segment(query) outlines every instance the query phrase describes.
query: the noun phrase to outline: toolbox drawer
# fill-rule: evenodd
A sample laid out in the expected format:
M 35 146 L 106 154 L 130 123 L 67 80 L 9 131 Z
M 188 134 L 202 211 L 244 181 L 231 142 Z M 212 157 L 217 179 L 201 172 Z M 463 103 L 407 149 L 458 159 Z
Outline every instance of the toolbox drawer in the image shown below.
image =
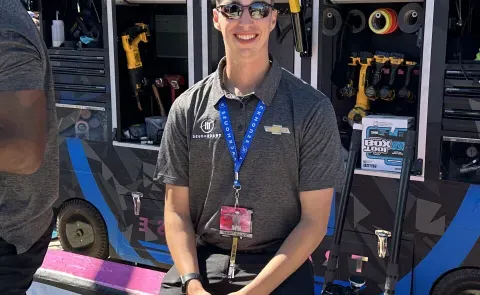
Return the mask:
M 110 84 L 107 69 L 105 53 L 99 50 L 85 51 L 81 50 L 49 50 L 55 89 L 57 103 L 68 104 L 78 104 L 91 103 L 105 105 L 110 101 L 110 97 L 107 92 Z
M 444 109 L 447 110 L 463 110 L 480 111 L 480 97 L 477 98 L 473 97 L 463 97 L 445 96 L 444 99 Z
M 444 118 L 442 121 L 442 128 L 443 130 L 452 131 L 469 132 L 476 133 L 480 133 L 480 120 L 455 119 Z

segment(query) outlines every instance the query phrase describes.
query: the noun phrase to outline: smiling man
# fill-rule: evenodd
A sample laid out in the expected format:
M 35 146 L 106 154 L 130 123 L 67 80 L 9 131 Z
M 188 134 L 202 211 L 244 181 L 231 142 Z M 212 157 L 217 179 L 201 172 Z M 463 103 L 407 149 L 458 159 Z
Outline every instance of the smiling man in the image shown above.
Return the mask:
M 214 27 L 222 33 L 226 52 L 216 71 L 183 93 L 172 106 L 161 144 L 154 179 L 166 184 L 165 216 L 166 238 L 174 264 L 163 280 L 160 295 L 187 294 L 275 294 L 314 295 L 314 273 L 309 257 L 325 237 L 334 187 L 342 185 L 343 172 L 342 149 L 334 111 L 329 98 L 282 68 L 274 57 L 269 54 L 268 43 L 270 34 L 276 25 L 277 13 L 271 1 L 231 0 L 216 1 L 213 13 Z

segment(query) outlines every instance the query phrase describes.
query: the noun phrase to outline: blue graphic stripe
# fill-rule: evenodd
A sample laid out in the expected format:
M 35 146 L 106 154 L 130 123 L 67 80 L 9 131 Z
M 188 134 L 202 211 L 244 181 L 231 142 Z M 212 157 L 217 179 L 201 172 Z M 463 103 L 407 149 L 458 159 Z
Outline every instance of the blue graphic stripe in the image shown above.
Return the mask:
M 329 217 L 329 219 L 327 227 L 327 231 L 326 236 L 333 236 L 335 226 L 336 212 L 336 193 L 334 189 L 333 195 L 330 214 Z
M 170 254 L 160 252 L 146 248 L 145 250 L 158 262 L 170 265 L 174 265 L 172 264 L 174 263 Z
M 480 185 L 471 185 L 455 217 L 439 241 L 428 254 L 413 270 L 414 280 L 414 294 L 429 294 L 430 290 L 437 278 L 446 272 L 452 269 L 458 268 L 468 255 L 474 246 L 480 235 Z M 401 294 L 410 294 L 410 283 L 412 271 L 397 283 L 396 293 Z
M 169 253 L 169 250 L 167 245 L 162 245 L 154 243 L 144 241 L 140 240 L 139 239 L 139 243 L 146 248 L 149 248 L 158 250 Z
M 139 263 L 150 264 L 148 260 L 141 258 L 133 248 L 127 246 L 129 242 L 119 230 L 117 220 L 105 200 L 103 195 L 100 190 L 93 175 L 83 148 L 81 139 L 66 138 L 66 141 L 73 168 L 85 199 L 94 205 L 99 210 L 105 221 L 107 228 L 109 240 L 112 244 L 118 254 L 122 259 L 127 260 L 133 259 Z M 119 246 L 123 246 L 121 250 Z

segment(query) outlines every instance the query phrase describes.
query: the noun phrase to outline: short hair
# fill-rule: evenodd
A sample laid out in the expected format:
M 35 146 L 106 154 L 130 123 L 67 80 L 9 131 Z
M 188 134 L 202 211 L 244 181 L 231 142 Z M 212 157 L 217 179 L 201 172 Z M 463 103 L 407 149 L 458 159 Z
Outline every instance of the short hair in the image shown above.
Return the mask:
M 220 3 L 224 1 L 225 0 L 212 0 L 211 3 L 212 1 L 212 6 L 215 7 L 219 5 Z M 274 3 L 274 0 L 270 0 L 270 2 L 273 6 Z

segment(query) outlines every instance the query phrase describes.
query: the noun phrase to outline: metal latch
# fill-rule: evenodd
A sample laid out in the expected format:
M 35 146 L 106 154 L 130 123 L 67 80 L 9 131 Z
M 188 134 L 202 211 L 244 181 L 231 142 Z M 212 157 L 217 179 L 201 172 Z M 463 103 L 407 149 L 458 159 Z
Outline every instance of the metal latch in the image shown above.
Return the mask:
M 380 258 L 385 258 L 385 257 L 387 253 L 387 240 L 390 236 L 391 238 L 391 232 L 384 230 L 377 230 L 375 231 L 375 235 L 377 235 L 378 239 L 378 254 Z
M 132 192 L 132 196 L 134 207 L 134 215 L 138 216 L 140 213 L 141 199 L 143 196 L 143 194 L 139 192 Z

